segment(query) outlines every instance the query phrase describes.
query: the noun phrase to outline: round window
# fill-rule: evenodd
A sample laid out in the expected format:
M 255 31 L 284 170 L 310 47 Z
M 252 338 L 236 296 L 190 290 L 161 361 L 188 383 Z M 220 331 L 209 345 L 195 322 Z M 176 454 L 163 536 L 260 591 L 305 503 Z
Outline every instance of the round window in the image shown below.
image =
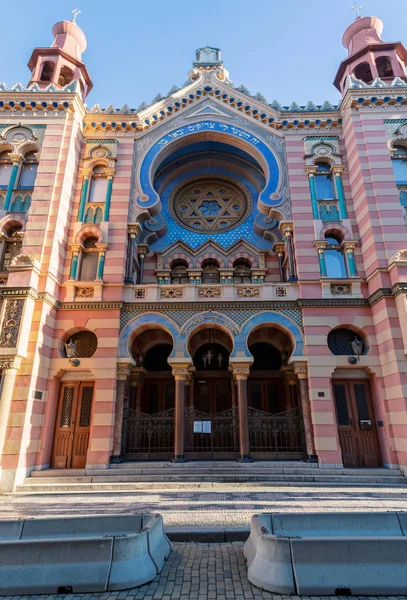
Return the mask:
M 199 233 L 222 233 L 235 227 L 246 219 L 251 209 L 251 200 L 249 192 L 237 183 L 220 179 L 213 179 L 208 178 L 191 181 L 183 184 L 176 189 L 172 195 L 169 203 L 170 211 L 174 219 L 184 227 Z

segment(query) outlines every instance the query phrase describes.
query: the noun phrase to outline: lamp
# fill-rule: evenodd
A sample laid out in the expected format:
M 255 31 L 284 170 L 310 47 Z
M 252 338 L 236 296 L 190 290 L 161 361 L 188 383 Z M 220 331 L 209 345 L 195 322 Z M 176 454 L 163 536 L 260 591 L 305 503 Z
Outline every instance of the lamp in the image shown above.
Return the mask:
M 70 339 L 69 342 L 68 342 L 64 344 L 67 358 L 68 358 L 69 362 L 72 366 L 76 367 L 80 365 L 80 363 L 79 359 L 75 358 L 74 358 L 77 348 L 77 344 Z
M 360 360 L 360 355 L 362 354 L 363 348 L 363 341 L 359 338 L 356 335 L 354 341 L 351 342 L 351 346 L 353 351 L 356 356 L 358 361 Z

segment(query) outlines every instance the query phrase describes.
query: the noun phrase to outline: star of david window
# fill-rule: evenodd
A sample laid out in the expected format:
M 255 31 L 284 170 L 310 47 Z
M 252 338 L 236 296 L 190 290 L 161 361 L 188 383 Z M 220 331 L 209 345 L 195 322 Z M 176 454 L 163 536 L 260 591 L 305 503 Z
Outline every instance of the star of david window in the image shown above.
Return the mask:
M 170 210 L 175 220 L 185 227 L 199 233 L 219 233 L 230 230 L 242 222 L 249 214 L 251 207 L 251 202 L 249 194 L 245 189 L 233 182 L 227 180 L 206 178 L 190 181 L 176 189 L 170 200 Z

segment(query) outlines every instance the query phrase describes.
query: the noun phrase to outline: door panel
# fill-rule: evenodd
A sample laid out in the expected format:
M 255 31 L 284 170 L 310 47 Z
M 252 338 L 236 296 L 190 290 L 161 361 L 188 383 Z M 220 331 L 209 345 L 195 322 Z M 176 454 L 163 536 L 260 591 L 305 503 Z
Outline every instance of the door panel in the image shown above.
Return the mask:
M 83 468 L 86 464 L 86 457 L 89 441 L 91 408 L 93 393 L 93 383 L 64 383 L 61 387 L 58 411 L 55 429 L 52 463 L 52 468 Z
M 337 417 L 339 437 L 342 453 L 344 467 L 376 467 L 382 465 L 380 450 L 373 407 L 367 382 L 350 380 L 333 382 L 333 386 Z

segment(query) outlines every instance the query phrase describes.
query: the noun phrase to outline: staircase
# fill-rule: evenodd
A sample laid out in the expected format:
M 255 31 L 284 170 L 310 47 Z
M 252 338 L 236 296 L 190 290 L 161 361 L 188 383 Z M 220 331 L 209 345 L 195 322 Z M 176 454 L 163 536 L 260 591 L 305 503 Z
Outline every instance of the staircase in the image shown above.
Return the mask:
M 297 487 L 407 487 L 407 480 L 400 470 L 391 470 L 382 468 L 370 469 L 320 469 L 317 464 L 310 464 L 298 462 L 263 462 L 245 463 L 205 461 L 195 461 L 182 464 L 175 464 L 168 462 L 144 462 L 113 465 L 107 470 L 90 470 L 82 469 L 33 471 L 30 477 L 17 487 L 15 494 L 93 493 L 147 490 L 158 491 L 175 490 L 200 490 L 218 488 L 231 490 L 241 488 L 290 486 Z

